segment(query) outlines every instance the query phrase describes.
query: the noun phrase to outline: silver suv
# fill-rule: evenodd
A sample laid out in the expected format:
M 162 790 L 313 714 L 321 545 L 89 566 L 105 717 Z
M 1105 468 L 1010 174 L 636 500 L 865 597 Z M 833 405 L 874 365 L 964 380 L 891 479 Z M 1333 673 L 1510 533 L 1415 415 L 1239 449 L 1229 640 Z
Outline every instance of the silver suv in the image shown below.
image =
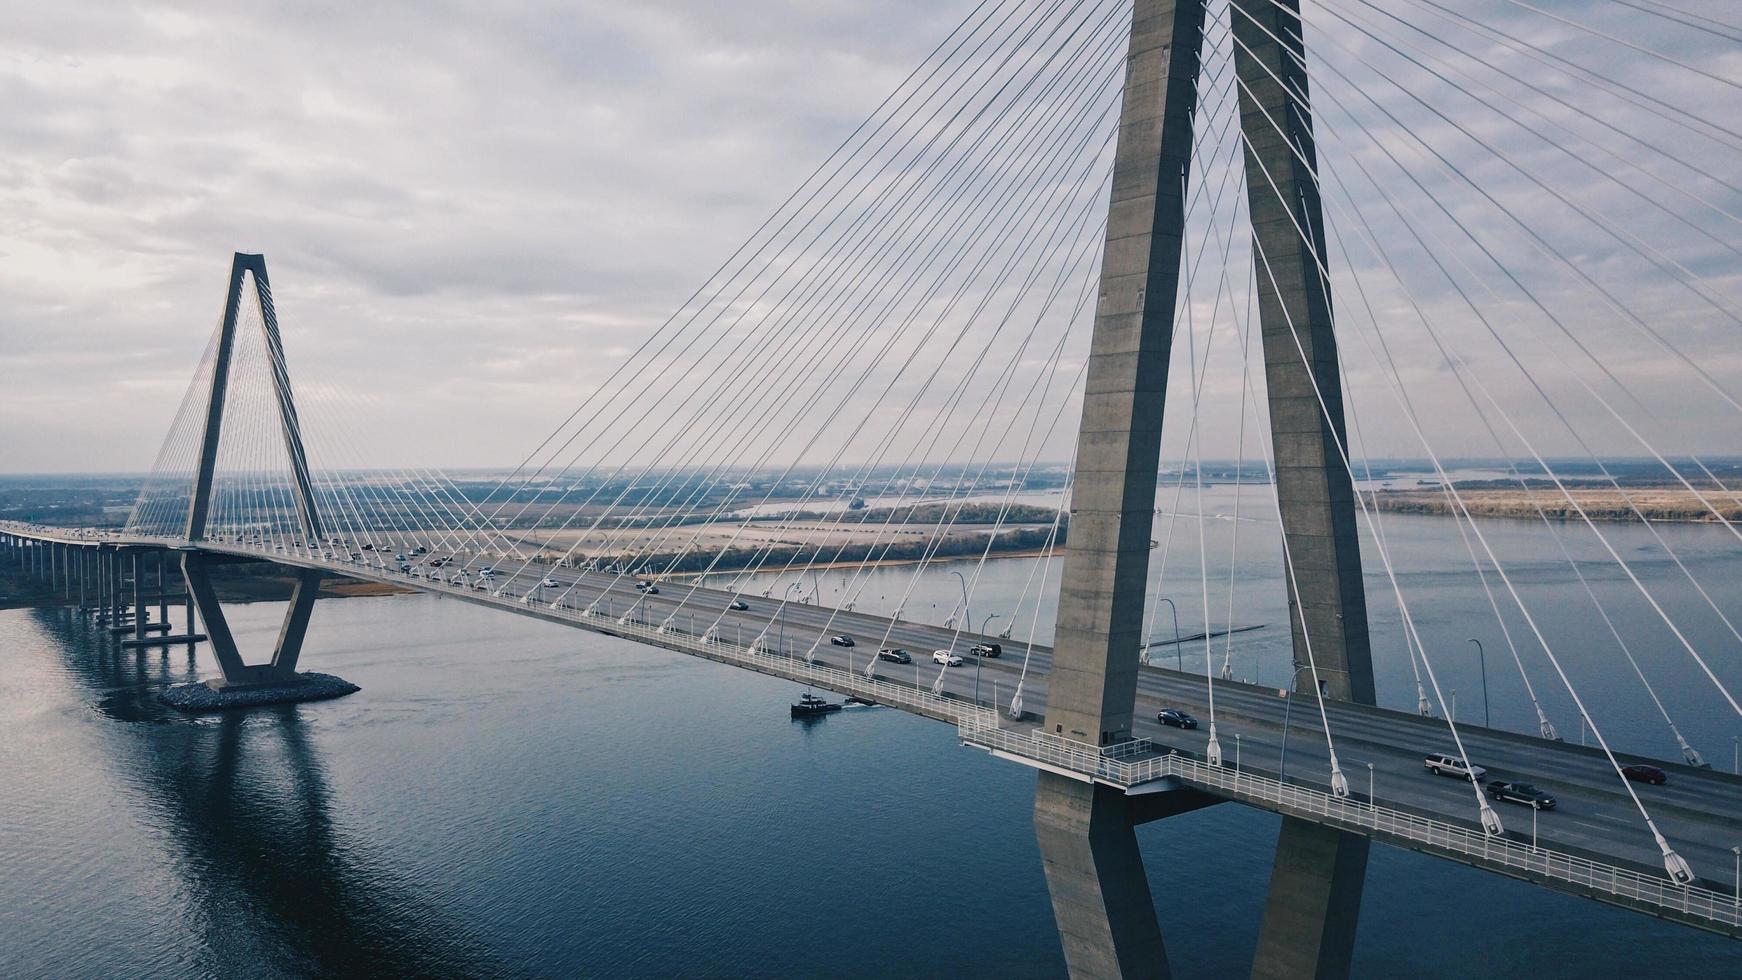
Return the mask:
M 1486 770 L 1479 766 L 1467 766 L 1463 759 L 1457 756 L 1441 753 L 1436 753 L 1425 756 L 1424 765 L 1427 770 L 1438 775 L 1456 777 L 1480 783 L 1486 776 Z

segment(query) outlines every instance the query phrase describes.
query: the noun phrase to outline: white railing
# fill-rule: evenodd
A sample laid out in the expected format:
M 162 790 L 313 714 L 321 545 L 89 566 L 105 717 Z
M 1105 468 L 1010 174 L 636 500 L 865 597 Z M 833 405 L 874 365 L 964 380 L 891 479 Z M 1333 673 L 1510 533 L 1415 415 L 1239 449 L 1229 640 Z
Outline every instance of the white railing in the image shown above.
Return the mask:
M 1521 872 L 1742 929 L 1742 910 L 1734 896 L 1536 846 L 1248 772 L 1216 766 L 1179 754 L 1161 754 L 1148 739 L 1134 739 L 1101 749 L 1040 731 L 1026 732 L 999 728 L 996 709 L 934 694 L 927 689 L 893 683 L 760 647 L 748 647 L 673 626 L 662 628 L 646 622 L 594 615 L 566 606 L 554 609 L 539 601 L 536 612 L 586 629 L 633 637 L 652 644 L 721 660 L 954 722 L 963 742 L 1090 777 L 1113 786 L 1129 787 L 1169 777 L 1220 796 L 1429 849 L 1492 868 Z M 484 599 L 505 608 L 524 606 L 518 597 L 481 594 L 463 585 L 399 574 L 365 565 L 362 574 L 387 582 L 413 580 L 420 589 Z M 0 522 L 0 530 L 37 534 L 66 531 L 18 522 Z M 311 553 L 308 562 L 357 575 L 358 563 L 323 559 Z M 89 541 L 121 536 L 100 532 L 82 536 Z M 125 536 L 129 542 L 147 541 L 140 536 Z M 170 547 L 181 542 L 161 538 Z
M 1302 817 L 1427 848 L 1494 869 L 1523 872 L 1666 910 L 1674 910 L 1735 929 L 1742 928 L 1742 911 L 1735 896 L 1606 864 L 1318 790 L 1176 754 L 1137 756 L 1155 749 L 1145 739 L 1101 749 L 1040 731 L 1028 732 L 999 728 L 994 719 L 974 718 L 959 723 L 959 738 L 968 744 L 1068 770 L 1114 786 L 1126 788 L 1164 778 L 1286 815 Z

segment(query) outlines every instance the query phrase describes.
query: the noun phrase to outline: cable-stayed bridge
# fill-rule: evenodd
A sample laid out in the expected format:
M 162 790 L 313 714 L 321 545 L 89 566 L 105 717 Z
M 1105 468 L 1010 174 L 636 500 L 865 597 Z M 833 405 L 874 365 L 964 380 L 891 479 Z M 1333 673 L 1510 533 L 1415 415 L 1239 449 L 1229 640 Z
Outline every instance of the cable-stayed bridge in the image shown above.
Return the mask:
M 208 642 L 220 670 L 217 697 L 291 688 L 320 580 L 329 574 L 390 583 L 745 667 L 955 724 L 960 741 L 1038 770 L 1036 825 L 1069 965 L 1077 976 L 1165 974 L 1165 953 L 1133 826 L 1229 800 L 1284 815 L 1255 974 L 1346 973 L 1369 841 L 1378 840 L 1731 936 L 1742 934 L 1733 849 L 1742 841 L 1742 778 L 1712 770 L 1675 719 L 1699 711 L 1741 720 L 1742 637 L 1727 584 L 1691 566 L 1602 448 L 1622 444 L 1740 546 L 1729 510 L 1742 499 L 1689 444 L 1734 427 L 1739 135 L 1696 94 L 1735 96 L 1736 25 L 1664 0 L 1623 0 L 1569 13 L 1516 0 L 1493 3 L 1553 26 L 1552 41 L 1435 0 L 1292 0 L 984 0 L 667 321 L 645 332 L 511 475 L 478 481 L 375 459 L 362 395 L 292 369 L 262 256 L 235 256 L 219 323 L 124 529 L 0 526 L 7 554 L 96 610 L 99 623 L 135 646 Z M 1450 709 L 1441 642 L 1414 615 L 1406 550 L 1380 507 L 1370 460 L 1392 444 L 1423 455 L 1487 604 L 1467 612 L 1497 629 L 1532 713 L 1479 726 Z M 1239 561 L 1213 583 L 1203 500 L 1208 442 L 1234 447 L 1231 553 L 1263 534 L 1287 593 L 1293 673 L 1283 691 L 1234 680 Z M 297 586 L 269 661 L 236 646 L 212 580 L 219 566 L 266 561 L 293 570 Z M 1443 459 L 1474 447 L 1522 497 L 1529 544 L 1481 519 Z M 1560 460 L 1584 459 L 1649 537 L 1660 578 L 1594 514 Z M 970 615 L 991 562 L 1024 562 L 1030 571 L 996 636 Z M 1198 606 L 1203 629 L 1176 671 L 1149 662 L 1160 607 Z M 1605 675 L 1635 678 L 1655 715 L 1607 717 L 1580 690 Z M 1547 602 L 1587 604 L 1603 648 L 1554 635 Z M 1565 561 L 1567 588 L 1547 597 L 1516 578 L 1520 562 L 1545 554 Z M 1661 728 L 1673 762 L 1620 751 L 1611 733 L 1631 724 Z M 890 610 L 866 609 L 870 567 L 911 569 Z M 1534 780 L 1552 788 L 1557 808 L 1507 806 L 1488 787 Z M 1382 705 L 1373 663 L 1407 661 L 1412 696 Z M 1428 752 L 1488 770 L 1486 783 L 1426 775 Z M 922 597 L 925 569 L 950 562 L 960 596 Z M 1197 567 L 1165 577 L 1176 534 L 1196 538 Z M 1369 603 L 1397 610 L 1395 643 L 1370 638 Z M 846 569 L 842 600 L 825 605 L 814 573 Z M 1634 590 L 1625 612 L 1598 599 L 1599 575 Z M 954 604 L 937 624 L 903 614 L 926 597 Z M 1163 726 L 1162 709 L 1189 709 L 1203 728 Z M 1362 567 L 1377 562 L 1386 593 L 1369 597 Z M 1627 777 L 1640 764 L 1668 774 L 1662 786 Z M 1180 524 L 1187 481 L 1200 510 Z M 171 633 L 170 603 L 190 611 Z

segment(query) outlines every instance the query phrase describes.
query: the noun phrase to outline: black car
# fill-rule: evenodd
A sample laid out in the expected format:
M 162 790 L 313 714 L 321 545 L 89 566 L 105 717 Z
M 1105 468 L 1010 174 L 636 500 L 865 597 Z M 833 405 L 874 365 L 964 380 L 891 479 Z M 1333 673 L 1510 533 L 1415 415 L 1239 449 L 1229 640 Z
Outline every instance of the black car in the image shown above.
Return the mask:
M 912 662 L 911 657 L 905 650 L 897 648 L 886 648 L 879 651 L 878 658 L 886 661 L 903 664 L 908 664 Z
M 655 585 L 649 584 L 643 591 L 642 589 L 644 595 L 655 595 L 659 594 L 659 588 Z
M 744 611 L 749 609 L 748 605 L 742 599 L 734 599 L 729 604 L 729 609 L 739 611 Z
M 830 643 L 835 646 L 846 647 L 855 647 L 855 642 L 850 636 L 843 634 L 837 634 L 830 637 Z
M 1528 783 L 1500 780 L 1493 780 L 1486 785 L 1486 792 L 1493 799 L 1518 803 L 1546 810 L 1553 810 L 1556 806 L 1555 798 Z
M 970 653 L 976 656 L 990 659 L 1000 657 L 1002 651 L 1001 644 L 994 642 L 974 644 L 970 649 Z
M 1664 771 L 1656 766 L 1641 764 L 1624 767 L 1621 772 L 1627 779 L 1654 785 L 1664 785 L 1667 781 L 1667 777 Z
M 1160 711 L 1156 719 L 1164 725 L 1189 730 L 1198 728 L 1198 721 L 1192 716 L 1180 710 L 1171 708 Z

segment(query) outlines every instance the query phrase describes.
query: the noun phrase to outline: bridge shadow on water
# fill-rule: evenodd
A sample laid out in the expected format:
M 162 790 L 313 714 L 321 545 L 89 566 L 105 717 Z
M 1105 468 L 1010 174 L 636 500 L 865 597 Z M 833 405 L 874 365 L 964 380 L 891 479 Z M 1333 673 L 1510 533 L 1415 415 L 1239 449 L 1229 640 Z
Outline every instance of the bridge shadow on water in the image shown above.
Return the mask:
M 334 790 L 301 707 L 290 705 L 188 717 L 156 701 L 163 687 L 196 678 L 194 659 L 186 648 L 128 650 L 65 610 L 44 610 L 40 625 L 64 637 L 65 665 L 99 715 L 140 728 L 112 740 L 121 747 L 116 768 L 173 852 L 168 855 L 181 886 L 190 927 L 202 941 L 193 957 L 204 973 L 227 976 L 284 975 L 480 976 L 511 972 L 447 910 L 419 895 L 416 881 L 372 855 L 366 843 L 336 824 Z

